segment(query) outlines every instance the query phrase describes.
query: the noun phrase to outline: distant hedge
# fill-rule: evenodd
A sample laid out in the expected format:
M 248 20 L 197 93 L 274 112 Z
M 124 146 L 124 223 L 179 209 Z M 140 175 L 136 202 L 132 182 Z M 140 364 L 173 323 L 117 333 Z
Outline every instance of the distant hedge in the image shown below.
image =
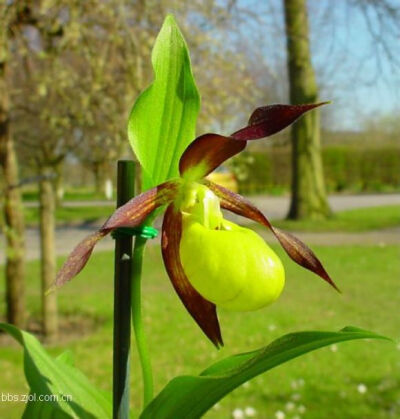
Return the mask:
M 352 147 L 332 146 L 323 149 L 323 156 L 325 180 L 329 192 L 339 192 L 343 191 L 356 192 L 372 192 L 400 190 L 400 148 L 393 147 L 360 149 Z M 291 176 L 290 155 L 290 150 L 285 148 L 277 148 L 262 152 L 250 152 L 252 163 L 249 167 L 247 177 L 239 181 L 239 188 L 242 193 L 252 194 L 257 193 L 280 193 L 289 189 Z

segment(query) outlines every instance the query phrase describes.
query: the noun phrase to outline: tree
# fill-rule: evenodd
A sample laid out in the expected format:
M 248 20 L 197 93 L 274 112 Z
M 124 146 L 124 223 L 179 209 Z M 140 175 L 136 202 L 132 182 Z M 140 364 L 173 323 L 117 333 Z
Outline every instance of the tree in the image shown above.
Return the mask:
M 18 88 L 14 100 L 14 110 L 15 134 L 18 139 L 18 148 L 21 155 L 25 155 L 25 162 L 30 164 L 39 176 L 39 205 L 40 243 L 42 315 L 42 332 L 48 340 L 54 339 L 58 333 L 57 298 L 56 293 L 46 294 L 53 283 L 56 273 L 55 234 L 55 204 L 54 181 L 64 160 L 75 144 L 73 133 L 73 122 L 75 118 L 74 100 L 69 100 L 74 79 L 66 68 L 65 62 L 61 59 L 64 49 L 61 39 L 65 33 L 57 14 L 50 13 L 43 17 L 38 3 L 35 9 L 29 9 L 31 19 L 25 31 L 15 43 L 14 48 L 22 53 L 15 55 L 13 64 L 14 82 Z
M 17 159 L 13 137 L 10 125 L 10 102 L 8 85 L 10 80 L 8 70 L 10 34 L 17 32 L 26 17 L 24 8 L 20 3 L 20 8 L 13 4 L 1 3 L 0 10 L 1 17 L 0 26 L 0 166 L 3 176 L 3 206 L 4 222 L 3 229 L 6 239 L 6 265 L 5 270 L 6 292 L 6 318 L 8 322 L 24 328 L 25 320 L 25 292 L 24 277 L 25 269 L 24 256 L 25 252 L 24 245 L 25 240 L 24 227 L 24 221 L 20 189 L 18 188 L 19 180 Z
M 330 214 L 324 180 L 320 141 L 320 124 L 318 111 L 313 111 L 294 124 L 291 131 L 292 151 L 292 172 L 291 203 L 288 217 L 293 219 L 308 218 L 324 218 Z M 292 104 L 307 103 L 318 103 L 318 89 L 315 75 L 311 60 L 309 40 L 309 33 L 306 0 L 284 0 L 285 24 L 287 40 L 287 64 L 289 76 L 289 82 L 290 100 Z

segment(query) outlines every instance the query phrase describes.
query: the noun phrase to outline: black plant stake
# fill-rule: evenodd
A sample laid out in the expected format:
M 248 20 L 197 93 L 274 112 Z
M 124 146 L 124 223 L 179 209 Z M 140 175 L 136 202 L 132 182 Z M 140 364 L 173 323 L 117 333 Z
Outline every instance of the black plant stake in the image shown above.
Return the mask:
M 131 331 L 131 285 L 132 263 L 132 235 L 117 234 L 115 237 L 115 265 L 114 288 L 114 331 L 113 354 L 113 418 L 123 418 L 125 419 L 129 417 L 129 366 Z M 120 207 L 134 197 L 135 191 L 134 183 L 135 181 L 135 163 L 132 161 L 123 161 L 118 161 L 117 188 L 117 207 Z

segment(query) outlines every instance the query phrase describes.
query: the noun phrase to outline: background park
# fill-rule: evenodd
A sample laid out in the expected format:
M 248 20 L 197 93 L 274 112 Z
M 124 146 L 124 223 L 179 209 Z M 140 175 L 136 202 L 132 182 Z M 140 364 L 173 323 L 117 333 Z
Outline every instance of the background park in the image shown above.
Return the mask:
M 175 375 L 198 373 L 213 360 L 258 348 L 282 334 L 298 330 L 339 329 L 350 323 L 392 338 L 396 343 L 358 342 L 329 346 L 252 380 L 218 403 L 205 418 L 395 418 L 400 416 L 400 338 L 398 321 L 400 264 L 399 252 L 400 236 L 400 7 L 396 0 L 308 0 L 239 0 L 203 1 L 159 0 L 15 1 L 0 2 L 0 229 L 0 319 L 36 334 L 52 355 L 69 349 L 74 353 L 75 363 L 100 389 L 111 390 L 113 322 L 113 239 L 102 240 L 85 270 L 70 284 L 55 294 L 45 295 L 65 257 L 80 240 L 103 223 L 115 208 L 116 161 L 135 158 L 125 137 L 128 118 L 133 102 L 152 80 L 151 49 L 166 14 L 173 13 L 187 41 L 202 103 L 196 134 L 210 132 L 229 133 L 244 124 L 254 107 L 274 103 L 309 103 L 333 101 L 266 141 L 254 142 L 210 177 L 251 199 L 276 226 L 294 232 L 314 249 L 343 293 L 339 295 L 291 262 L 267 231 L 238 216 L 232 219 L 260 233 L 282 259 L 288 283 L 280 300 L 265 310 L 245 314 L 219 311 L 226 346 L 217 352 L 193 324 L 170 285 L 162 264 L 159 239 L 153 240 L 147 249 L 144 268 L 143 299 L 144 322 L 153 359 L 156 393 Z M 28 392 L 21 364 L 22 352 L 9 336 L 0 333 L 0 393 L 23 394 Z M 132 351 L 132 410 L 139 414 L 141 385 L 137 354 Z M 25 407 L 22 402 L 0 402 L 0 417 L 19 418 Z

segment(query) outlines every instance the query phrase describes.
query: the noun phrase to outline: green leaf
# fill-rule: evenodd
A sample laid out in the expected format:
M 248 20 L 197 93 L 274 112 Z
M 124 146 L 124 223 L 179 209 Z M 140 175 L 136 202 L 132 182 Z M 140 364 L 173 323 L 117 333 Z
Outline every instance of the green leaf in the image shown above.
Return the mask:
M 56 359 L 59 361 L 63 362 L 68 365 L 74 367 L 75 365 L 74 357 L 72 352 L 69 350 L 67 350 L 59 355 Z
M 169 15 L 165 20 L 154 46 L 152 54 L 152 63 L 154 71 L 154 81 L 139 97 L 134 105 L 129 118 L 128 133 L 130 143 L 143 169 L 142 185 L 144 191 L 160 183 L 179 175 L 178 168 L 179 159 L 186 147 L 195 137 L 196 121 L 200 104 L 199 94 L 193 76 L 187 47 L 184 39 L 173 17 Z
M 216 363 L 204 371 L 198 376 L 182 376 L 174 378 L 143 411 L 141 419 L 151 418 L 164 419 L 180 418 L 191 419 L 200 417 L 219 400 L 245 382 L 256 376 L 303 354 L 334 343 L 348 340 L 374 338 L 379 339 L 388 339 L 373 333 L 353 327 L 347 327 L 338 332 L 331 332 L 309 331 L 289 334 L 279 338 L 264 348 L 251 352 L 229 357 Z
M 55 359 L 50 356 L 35 337 L 9 324 L 0 323 L 0 327 L 18 341 L 24 347 L 24 372 L 30 388 L 30 398 L 36 398 L 36 401 L 29 401 L 22 417 L 29 419 L 57 418 L 110 418 L 112 414 L 111 396 L 95 388 L 79 370 L 72 366 L 71 354 L 65 353 Z M 48 398 L 52 400 L 42 401 L 38 398 Z

